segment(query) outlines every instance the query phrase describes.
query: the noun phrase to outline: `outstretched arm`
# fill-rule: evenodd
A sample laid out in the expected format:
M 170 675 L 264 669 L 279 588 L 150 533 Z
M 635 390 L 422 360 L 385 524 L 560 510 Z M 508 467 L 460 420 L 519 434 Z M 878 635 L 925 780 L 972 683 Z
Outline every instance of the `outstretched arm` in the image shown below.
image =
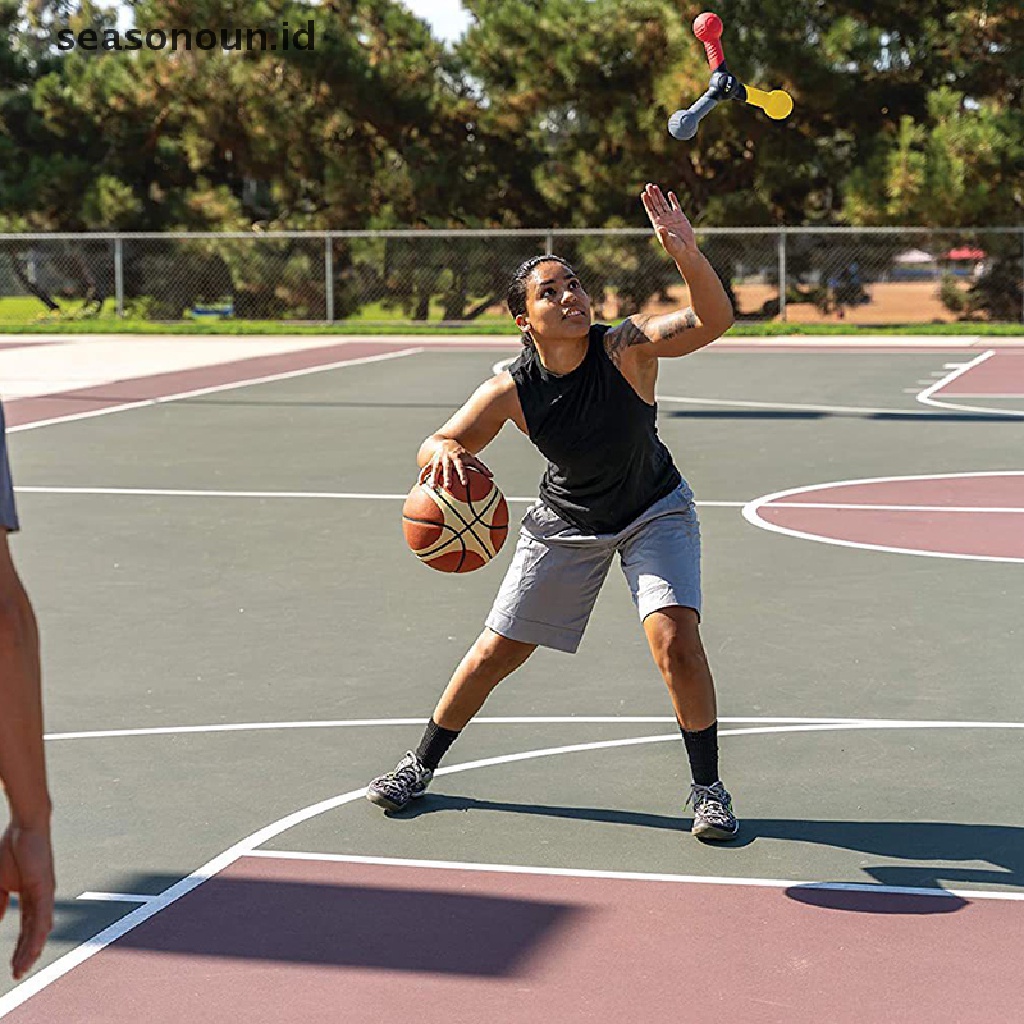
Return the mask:
M 614 329 L 614 336 L 608 339 L 610 344 L 624 347 L 643 346 L 642 353 L 655 357 L 671 357 L 685 355 L 702 348 L 722 335 L 734 321 L 733 309 L 718 276 L 696 245 L 693 230 L 673 191 L 666 198 L 657 185 L 648 184 L 641 198 L 659 241 L 674 261 L 690 291 L 692 306 L 664 315 L 632 315 Z

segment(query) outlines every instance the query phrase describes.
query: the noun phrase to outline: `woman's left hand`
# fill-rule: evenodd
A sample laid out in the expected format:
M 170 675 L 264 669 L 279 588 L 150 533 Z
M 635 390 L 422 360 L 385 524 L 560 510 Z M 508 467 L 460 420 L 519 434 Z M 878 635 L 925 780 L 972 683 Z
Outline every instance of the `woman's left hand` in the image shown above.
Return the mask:
M 641 195 L 642 201 L 659 241 L 670 256 L 678 262 L 684 261 L 698 253 L 697 247 L 692 226 L 682 210 L 675 193 L 670 191 L 667 199 L 658 185 L 648 183 Z

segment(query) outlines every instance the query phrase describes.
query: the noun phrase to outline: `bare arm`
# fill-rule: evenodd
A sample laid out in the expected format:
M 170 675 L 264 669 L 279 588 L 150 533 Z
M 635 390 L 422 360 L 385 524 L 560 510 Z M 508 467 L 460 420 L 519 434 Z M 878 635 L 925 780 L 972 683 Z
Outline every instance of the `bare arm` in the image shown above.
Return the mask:
M 423 441 L 416 460 L 421 468 L 432 467 L 428 475 L 436 480 L 439 474 L 448 486 L 453 469 L 460 479 L 465 483 L 465 467 L 470 466 L 492 476 L 491 471 L 475 455 L 492 441 L 506 421 L 513 420 L 519 425 L 522 418 L 515 386 L 510 374 L 506 371 L 493 377 L 480 386 L 460 409 L 436 432 Z
M 11 560 L 6 531 L 0 530 L 0 773 L 10 809 L 10 823 L 0 839 L 0 918 L 5 913 L 10 893 L 18 893 L 22 924 L 11 965 L 16 979 L 24 975 L 39 956 L 51 927 L 55 889 L 50 832 L 51 803 L 47 784 L 43 744 L 43 724 L 38 633 L 33 610 Z
M 690 292 L 692 306 L 664 315 L 636 315 L 629 317 L 609 333 L 606 340 L 610 354 L 636 346 L 645 346 L 637 353 L 657 358 L 686 355 L 703 347 L 722 335 L 734 321 L 733 309 L 717 274 L 697 247 L 692 229 L 673 192 L 667 199 L 656 185 L 648 185 L 643 196 L 644 205 L 661 244 L 673 259 Z

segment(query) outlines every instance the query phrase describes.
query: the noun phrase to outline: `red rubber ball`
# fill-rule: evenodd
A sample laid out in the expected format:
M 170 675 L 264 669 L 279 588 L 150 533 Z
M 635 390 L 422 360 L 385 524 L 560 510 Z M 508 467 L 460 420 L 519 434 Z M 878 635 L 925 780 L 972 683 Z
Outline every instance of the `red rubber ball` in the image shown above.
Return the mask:
M 698 40 L 706 42 L 721 38 L 723 30 L 723 24 L 719 16 L 711 12 L 705 12 L 698 15 L 693 24 L 693 31 Z

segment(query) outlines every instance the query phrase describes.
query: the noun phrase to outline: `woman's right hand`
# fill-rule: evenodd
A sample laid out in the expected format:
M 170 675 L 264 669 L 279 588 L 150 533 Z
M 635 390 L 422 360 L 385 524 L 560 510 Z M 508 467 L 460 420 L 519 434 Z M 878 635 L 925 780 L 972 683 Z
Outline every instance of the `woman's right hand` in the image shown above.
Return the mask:
M 438 439 L 434 454 L 428 463 L 424 466 L 420 476 L 422 482 L 429 481 L 436 486 L 440 480 L 446 490 L 450 487 L 453 471 L 465 487 L 467 480 L 466 474 L 468 469 L 476 470 L 493 479 L 493 473 L 487 466 L 458 442 L 449 438 Z

